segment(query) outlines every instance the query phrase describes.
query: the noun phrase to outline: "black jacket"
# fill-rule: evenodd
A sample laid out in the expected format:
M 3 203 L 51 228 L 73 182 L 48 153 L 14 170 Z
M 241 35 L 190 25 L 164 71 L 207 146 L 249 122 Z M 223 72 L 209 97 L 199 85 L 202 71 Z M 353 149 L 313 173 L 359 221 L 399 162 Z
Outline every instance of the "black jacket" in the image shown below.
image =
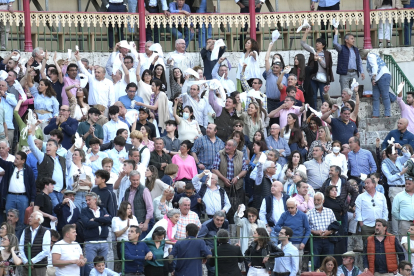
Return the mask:
M 273 270 L 274 264 L 274 258 L 280 257 L 284 257 L 284 252 L 279 248 L 276 246 L 269 240 L 267 244 L 263 249 L 262 247 L 262 256 L 264 257 L 268 255 L 271 256 L 266 264 L 266 268 Z M 257 242 L 253 241 L 249 247 L 245 252 L 245 258 L 248 263 L 251 263 L 251 252 L 253 252 L 257 246 Z
M 95 186 L 91 191 L 95 193 L 99 196 L 101 201 L 101 205 L 106 208 L 107 212 L 113 217 L 115 217 L 117 212 L 117 202 L 115 194 L 110 190 L 106 187 L 102 188 L 102 189 L 97 186 Z
M 339 201 L 341 201 L 343 205 L 343 211 L 347 213 L 349 206 L 354 207 L 355 206 L 355 202 L 358 195 L 358 192 L 348 184 L 347 180 L 342 176 L 340 176 L 341 184 L 341 191 L 339 197 Z M 321 188 L 320 191 L 321 193 L 325 193 L 325 189 L 330 185 L 331 178 L 328 178 L 324 183 Z M 348 194 L 352 195 L 351 196 L 351 199 L 349 205 L 347 199 Z
M 225 244 L 219 244 L 217 248 L 217 252 L 218 260 L 217 258 L 218 274 L 220 276 L 240 276 L 241 272 L 238 263 L 244 262 L 244 258 L 241 251 L 240 247 L 227 243 Z M 215 266 L 215 259 L 210 257 L 209 262 L 210 266 Z M 215 256 L 214 249 L 212 249 L 212 255 Z M 230 257 L 232 258 L 225 258 Z
M 106 240 L 108 236 L 109 231 L 108 227 L 111 226 L 112 220 L 112 216 L 110 216 L 104 207 L 100 206 L 100 217 L 96 218 L 91 210 L 87 207 L 82 209 L 81 213 L 81 217 L 82 223 L 84 227 L 84 237 L 85 241 L 97 241 Z M 101 232 L 99 235 L 99 225 L 101 228 Z M 95 219 L 92 222 L 91 219 Z
M 73 212 L 74 212 L 72 217 L 70 221 L 68 223 L 67 219 L 70 215 L 70 207 L 66 204 L 59 203 L 53 208 L 54 212 L 57 216 L 58 220 L 57 229 L 59 231 L 61 231 L 64 226 L 68 224 L 72 224 L 77 223 L 80 219 L 80 212 L 79 208 L 75 208 Z

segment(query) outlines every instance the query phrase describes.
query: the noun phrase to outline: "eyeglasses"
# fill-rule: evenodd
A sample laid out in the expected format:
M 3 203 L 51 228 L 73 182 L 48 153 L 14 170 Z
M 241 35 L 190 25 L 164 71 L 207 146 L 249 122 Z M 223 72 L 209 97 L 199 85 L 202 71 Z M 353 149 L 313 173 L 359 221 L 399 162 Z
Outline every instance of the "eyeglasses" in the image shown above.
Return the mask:
M 411 272 L 411 269 L 404 269 L 404 271 Z
M 248 218 L 255 218 L 257 216 L 253 215 L 248 215 Z
M 376 206 L 373 198 L 371 201 L 372 202 L 372 206 L 375 207 Z
M 59 109 L 59 111 L 68 111 L 70 110 L 63 109 Z

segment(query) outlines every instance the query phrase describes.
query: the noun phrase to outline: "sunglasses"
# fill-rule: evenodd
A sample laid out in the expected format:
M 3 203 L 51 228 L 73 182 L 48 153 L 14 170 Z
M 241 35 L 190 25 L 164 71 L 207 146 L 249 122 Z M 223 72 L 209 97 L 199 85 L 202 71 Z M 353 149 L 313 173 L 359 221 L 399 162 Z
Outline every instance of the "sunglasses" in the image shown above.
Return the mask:
M 375 207 L 376 206 L 373 198 L 371 201 L 372 202 L 372 206 Z

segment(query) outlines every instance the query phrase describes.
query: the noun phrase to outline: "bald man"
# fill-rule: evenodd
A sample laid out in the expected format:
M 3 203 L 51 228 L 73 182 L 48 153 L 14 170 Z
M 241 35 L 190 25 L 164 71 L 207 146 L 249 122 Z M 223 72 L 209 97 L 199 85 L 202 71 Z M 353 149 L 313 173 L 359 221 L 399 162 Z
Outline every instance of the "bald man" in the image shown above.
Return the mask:
M 78 126 L 78 121 L 75 119 L 70 117 L 70 113 L 69 106 L 63 104 L 60 108 L 58 117 L 51 119 L 49 123 L 44 129 L 44 132 L 47 136 L 53 129 L 58 129 L 62 131 L 64 137 L 61 143 L 64 148 L 68 150 L 72 147 L 72 136 L 76 133 Z
M 8 87 L 7 82 L 5 81 L 0 81 L 0 107 L 4 109 L 5 115 L 5 120 L 7 127 L 7 132 L 5 128 L 5 132 L 9 136 L 4 138 L 8 139 L 10 145 L 14 144 L 13 143 L 14 133 L 15 126 L 14 128 L 13 119 L 13 110 L 17 104 L 17 101 L 15 95 L 7 93 Z
M 395 141 L 394 142 L 394 143 L 398 143 L 403 146 L 406 144 L 410 144 L 413 148 L 414 146 L 414 134 L 407 130 L 408 125 L 409 123 L 407 119 L 405 118 L 401 118 L 400 120 L 399 118 L 397 125 L 397 129 L 390 131 L 384 140 L 382 144 L 382 149 L 384 149 L 388 146 L 388 142 L 387 141 L 391 139 L 393 137 Z
M 283 184 L 278 181 L 273 181 L 271 188 L 271 195 L 264 198 L 261 204 L 259 216 L 260 220 L 264 222 L 266 225 L 268 232 L 271 233 L 274 226 L 275 226 L 283 212 L 287 211 L 286 203 L 289 198 L 289 196 L 283 193 Z

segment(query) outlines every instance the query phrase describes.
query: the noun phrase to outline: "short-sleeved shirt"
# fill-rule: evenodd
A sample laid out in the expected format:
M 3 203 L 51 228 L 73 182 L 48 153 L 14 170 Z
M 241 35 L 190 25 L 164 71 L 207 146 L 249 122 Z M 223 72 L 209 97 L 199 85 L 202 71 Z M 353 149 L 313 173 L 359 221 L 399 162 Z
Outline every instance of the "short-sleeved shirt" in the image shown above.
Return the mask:
M 338 140 L 343 144 L 347 144 L 349 139 L 350 138 L 354 136 L 358 131 L 356 124 L 354 122 L 350 121 L 347 123 L 343 122 L 340 118 L 332 118 L 330 124 L 331 126 L 332 140 Z
M 54 245 L 51 252 L 52 257 L 54 253 L 61 255 L 59 259 L 63 261 L 66 260 L 75 260 L 79 259 L 82 254 L 82 250 L 80 246 L 77 242 L 68 243 L 63 240 L 61 240 Z M 80 267 L 75 264 L 69 264 L 62 267 L 56 267 L 55 275 L 57 276 L 76 275 L 80 275 Z
M 87 121 L 83 122 L 78 125 L 77 133 L 78 132 L 80 136 L 82 136 L 88 132 L 90 127 L 90 123 Z M 95 124 L 93 127 L 95 128 L 94 134 L 98 139 L 102 139 L 104 138 L 103 127 L 100 125 L 96 123 Z M 93 137 L 92 135 L 88 135 L 88 136 L 85 140 L 85 146 L 89 148 L 89 142 L 92 137 Z
M 53 207 L 52 202 L 50 196 L 42 192 L 36 196 L 34 205 L 39 207 L 40 211 L 51 215 L 53 210 L 52 211 Z M 44 221 L 41 225 L 47 228 L 50 228 L 50 218 L 46 217 L 44 217 Z

